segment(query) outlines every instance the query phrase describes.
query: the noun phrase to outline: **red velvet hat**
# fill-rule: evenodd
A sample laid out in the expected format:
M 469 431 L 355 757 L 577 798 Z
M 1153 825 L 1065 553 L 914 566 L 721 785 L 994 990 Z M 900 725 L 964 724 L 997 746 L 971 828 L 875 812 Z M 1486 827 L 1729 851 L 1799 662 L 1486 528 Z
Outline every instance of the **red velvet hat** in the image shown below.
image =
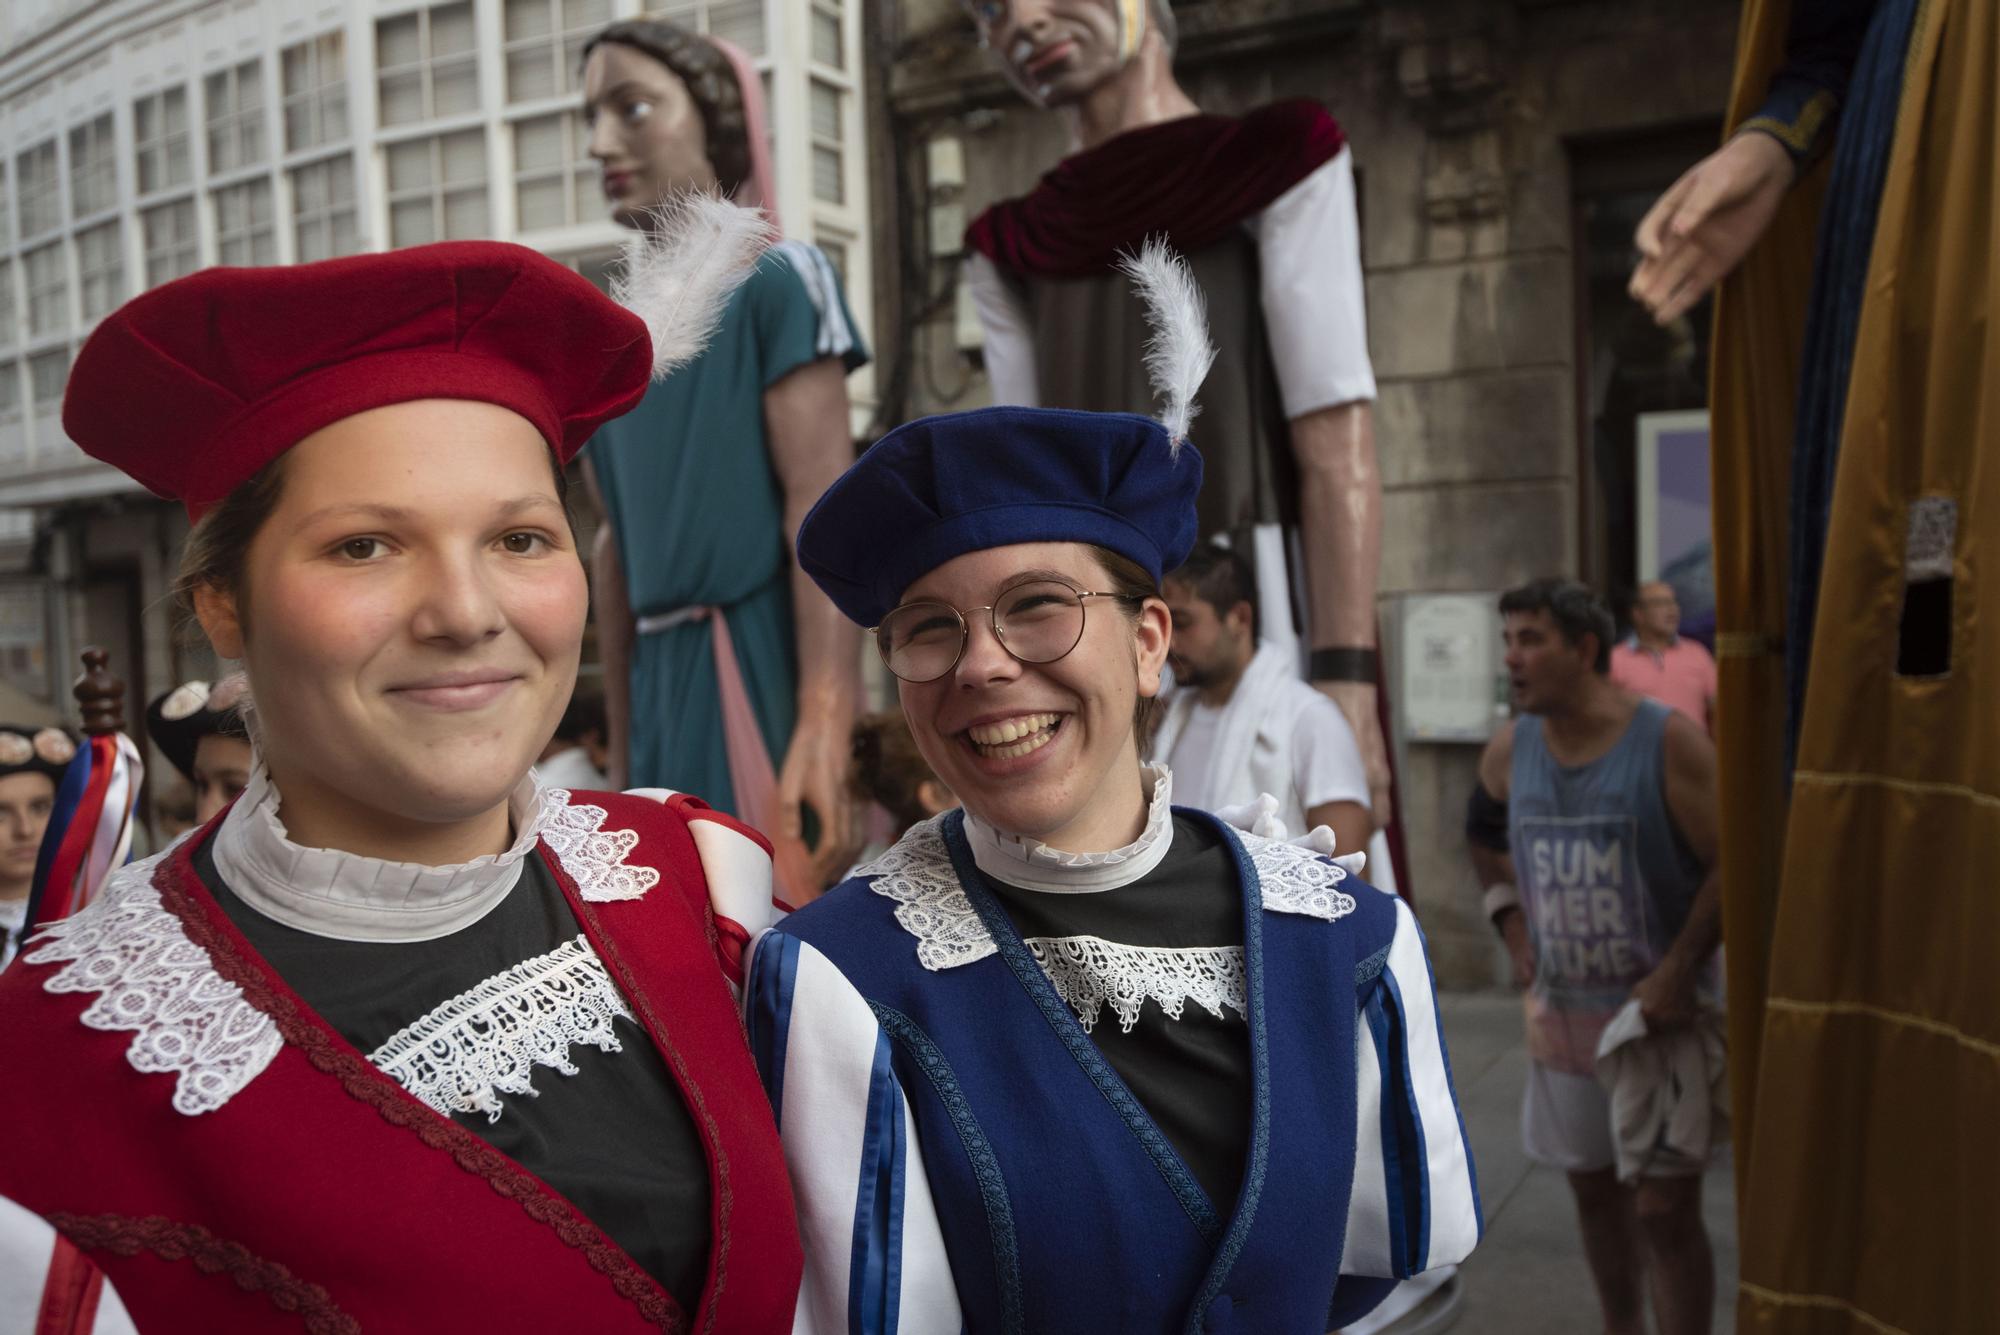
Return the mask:
M 561 462 L 568 462 L 600 424 L 633 409 L 646 389 L 653 362 L 647 325 L 575 272 L 524 246 L 478 241 L 444 243 L 292 266 L 206 269 L 149 291 L 107 316 L 84 345 L 67 385 L 63 419 L 66 432 L 85 452 L 122 470 L 160 496 L 180 500 L 196 518 L 316 429 L 372 408 L 424 398 L 473 399 L 509 408 L 537 426 Z

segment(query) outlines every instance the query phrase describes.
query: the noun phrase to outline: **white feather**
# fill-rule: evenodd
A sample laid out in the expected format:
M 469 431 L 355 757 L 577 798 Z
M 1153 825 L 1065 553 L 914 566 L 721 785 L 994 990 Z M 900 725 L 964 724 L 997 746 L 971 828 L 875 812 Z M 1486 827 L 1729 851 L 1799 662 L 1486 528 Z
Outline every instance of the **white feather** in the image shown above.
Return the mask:
M 1161 237 L 1150 237 L 1137 255 L 1120 255 L 1119 267 L 1132 281 L 1146 307 L 1151 332 L 1145 350 L 1145 364 L 1161 408 L 1160 419 L 1177 450 L 1199 410 L 1196 395 L 1218 352 L 1209 337 L 1204 296 L 1184 259 L 1172 251 Z
M 650 213 L 648 224 L 625 243 L 622 271 L 613 276 L 612 297 L 645 321 L 653 344 L 653 379 L 658 380 L 698 357 L 718 327 L 731 296 L 753 270 L 760 255 L 775 238 L 775 231 L 761 210 L 742 207 L 706 193 L 690 191 L 674 195 Z

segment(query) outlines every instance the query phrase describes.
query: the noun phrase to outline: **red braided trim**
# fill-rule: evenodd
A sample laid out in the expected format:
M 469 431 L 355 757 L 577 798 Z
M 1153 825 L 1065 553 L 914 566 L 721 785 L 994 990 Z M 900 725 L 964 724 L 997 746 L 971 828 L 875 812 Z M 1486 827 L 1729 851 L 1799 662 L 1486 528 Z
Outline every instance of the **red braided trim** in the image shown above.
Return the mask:
M 178 917 L 190 940 L 209 954 L 219 975 L 238 986 L 252 1006 L 272 1017 L 286 1041 L 301 1050 L 316 1069 L 337 1079 L 348 1094 L 371 1107 L 389 1124 L 413 1132 L 427 1147 L 448 1153 L 462 1170 L 484 1178 L 500 1197 L 516 1202 L 532 1220 L 551 1229 L 564 1244 L 582 1252 L 591 1266 L 609 1279 L 618 1295 L 634 1304 L 646 1320 L 672 1335 L 685 1335 L 688 1320 L 675 1299 L 602 1231 L 510 1157 L 459 1124 L 434 1112 L 381 1072 L 280 983 L 246 945 L 239 950 L 234 929 L 207 907 L 208 898 L 192 866 L 192 839 L 157 869 L 154 880 L 164 905 Z
M 694 1114 L 699 1118 L 712 1159 L 718 1227 L 714 1236 L 712 1278 L 704 1301 L 703 1335 L 712 1331 L 726 1285 L 731 1236 L 730 1224 L 733 1211 L 733 1188 L 730 1166 L 720 1129 L 688 1064 L 672 1041 L 669 1030 L 626 965 L 612 936 L 602 931 L 593 904 L 583 899 L 574 881 L 557 857 L 543 844 L 543 856 L 580 920 L 587 926 L 594 948 L 620 985 L 623 996 L 637 1010 L 641 1022 L 669 1062 Z M 712 945 L 716 930 L 711 918 L 707 926 Z
M 227 1275 L 246 1293 L 263 1295 L 278 1310 L 300 1316 L 309 1335 L 359 1335 L 361 1323 L 338 1306 L 325 1288 L 297 1277 L 283 1264 L 258 1256 L 239 1243 L 222 1239 L 198 1225 L 176 1222 L 160 1216 L 134 1217 L 116 1214 L 82 1215 L 52 1212 L 47 1222 L 82 1250 L 104 1250 L 128 1258 L 147 1251 L 167 1261 L 191 1261 L 200 1273 Z

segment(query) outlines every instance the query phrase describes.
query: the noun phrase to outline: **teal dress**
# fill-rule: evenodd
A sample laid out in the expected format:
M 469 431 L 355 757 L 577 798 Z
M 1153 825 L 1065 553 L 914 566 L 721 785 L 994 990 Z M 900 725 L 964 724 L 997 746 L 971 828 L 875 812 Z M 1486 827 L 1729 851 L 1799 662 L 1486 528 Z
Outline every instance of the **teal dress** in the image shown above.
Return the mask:
M 732 298 L 712 343 L 699 359 L 652 387 L 636 410 L 598 430 L 587 449 L 617 540 L 632 613 L 640 623 L 693 609 L 716 608 L 725 616 L 750 700 L 774 765 L 780 764 L 795 722 L 797 672 L 782 489 L 772 467 L 762 407 L 762 393 L 791 372 L 822 357 L 838 357 L 850 372 L 869 359 L 834 270 L 819 249 L 800 241 L 774 246 Z M 733 814 L 737 809 L 727 763 L 710 622 L 692 617 L 635 636 L 631 665 L 630 784 L 690 792 Z

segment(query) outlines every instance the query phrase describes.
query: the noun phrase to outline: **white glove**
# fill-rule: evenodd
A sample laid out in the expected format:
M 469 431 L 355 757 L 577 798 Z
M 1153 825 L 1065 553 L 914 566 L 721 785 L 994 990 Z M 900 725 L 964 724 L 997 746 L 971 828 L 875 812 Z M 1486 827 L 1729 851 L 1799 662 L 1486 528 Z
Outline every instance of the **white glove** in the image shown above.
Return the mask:
M 1296 837 L 1290 837 L 1286 825 L 1278 815 L 1279 803 L 1274 794 L 1262 793 L 1254 801 L 1215 810 L 1213 814 L 1230 825 L 1259 837 L 1308 849 L 1332 860 L 1350 875 L 1360 876 L 1366 862 L 1365 850 L 1335 857 L 1337 840 L 1332 827 L 1321 825 Z

